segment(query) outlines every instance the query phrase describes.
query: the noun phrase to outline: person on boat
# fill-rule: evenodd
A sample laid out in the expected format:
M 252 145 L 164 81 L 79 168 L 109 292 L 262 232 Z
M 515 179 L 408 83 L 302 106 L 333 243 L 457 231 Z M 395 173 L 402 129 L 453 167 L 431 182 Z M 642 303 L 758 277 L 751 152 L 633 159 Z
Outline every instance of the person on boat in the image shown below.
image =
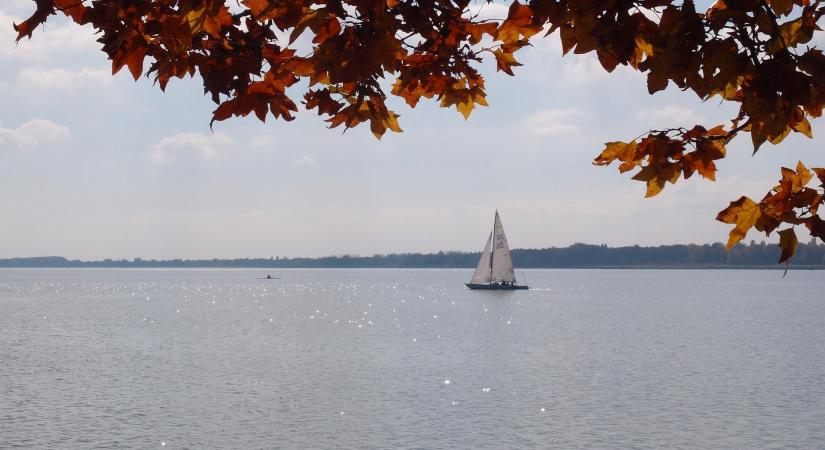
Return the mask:
M 269 274 L 267 274 L 266 279 L 272 279 L 271 275 Z

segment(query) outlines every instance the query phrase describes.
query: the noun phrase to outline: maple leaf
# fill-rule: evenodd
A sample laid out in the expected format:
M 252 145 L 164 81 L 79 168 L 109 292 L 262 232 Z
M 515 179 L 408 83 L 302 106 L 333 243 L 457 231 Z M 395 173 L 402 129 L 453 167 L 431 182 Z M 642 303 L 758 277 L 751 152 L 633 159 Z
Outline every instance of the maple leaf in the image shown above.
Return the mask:
M 509 9 L 507 19 L 502 22 L 496 33 L 496 38 L 506 44 L 517 42 L 521 36 L 528 38 L 540 32 L 543 27 L 533 24 L 532 15 L 532 9 L 527 5 L 520 4 L 518 0 L 514 0 Z
M 798 244 L 798 239 L 792 227 L 778 232 L 780 239 L 779 245 L 781 250 L 781 254 L 778 263 L 786 262 L 791 258 L 796 251 Z
M 609 142 L 605 144 L 605 148 L 597 158 L 593 162 L 594 165 L 607 165 L 618 159 L 626 162 L 634 160 L 633 155 L 635 155 L 637 149 L 637 145 L 635 141 L 628 143 L 616 141 L 618 142 Z
M 233 21 L 232 17 L 226 7 L 221 5 L 216 12 L 207 10 L 207 6 L 205 4 L 202 8 L 190 11 L 187 15 L 186 18 L 191 30 L 193 36 L 203 31 L 214 37 L 221 37 L 221 28 L 232 25 Z
M 748 197 L 742 196 L 741 198 L 733 202 L 725 209 L 718 213 L 716 220 L 730 224 L 735 224 L 734 229 L 730 231 L 729 239 L 725 248 L 729 250 L 745 237 L 749 229 L 753 227 L 761 215 L 761 210 L 758 204 L 754 202 Z
M 809 171 L 801 161 L 799 161 L 795 171 L 784 167 L 781 168 L 782 176 L 781 184 L 782 183 L 786 184 L 789 190 L 789 193 L 793 193 L 798 192 L 804 188 L 812 178 L 813 174 Z
M 523 64 L 517 62 L 515 58 L 512 53 L 506 53 L 498 49 L 493 52 L 495 57 L 497 61 L 497 70 L 502 71 L 512 76 L 514 75 L 511 67 L 520 66 Z
M 809 221 L 805 223 L 806 226 L 809 230 L 812 236 L 817 237 L 824 241 L 825 241 L 825 220 L 823 220 L 818 216 L 814 215 Z

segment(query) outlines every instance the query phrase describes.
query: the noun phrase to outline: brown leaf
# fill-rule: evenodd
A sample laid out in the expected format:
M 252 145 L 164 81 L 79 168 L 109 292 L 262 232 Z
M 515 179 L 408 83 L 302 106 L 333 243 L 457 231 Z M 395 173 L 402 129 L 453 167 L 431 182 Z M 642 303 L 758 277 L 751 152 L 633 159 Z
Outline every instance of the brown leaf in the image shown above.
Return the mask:
M 798 240 L 793 228 L 788 228 L 778 232 L 780 239 L 779 245 L 781 249 L 781 254 L 778 263 L 786 262 L 792 257 L 796 250 L 798 245 Z
M 821 240 L 825 242 L 825 220 L 823 220 L 818 216 L 814 215 L 805 225 L 809 229 L 811 236 L 817 237 Z

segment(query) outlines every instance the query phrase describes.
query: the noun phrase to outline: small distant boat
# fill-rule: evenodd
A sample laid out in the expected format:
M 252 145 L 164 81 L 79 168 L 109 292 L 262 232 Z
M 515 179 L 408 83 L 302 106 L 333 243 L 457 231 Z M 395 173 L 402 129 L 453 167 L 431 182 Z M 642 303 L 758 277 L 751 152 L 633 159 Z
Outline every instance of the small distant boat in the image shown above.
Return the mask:
M 268 273 L 266 277 L 259 277 L 256 279 L 265 279 L 269 280 L 274 279 L 276 280 L 281 278 L 279 277 L 273 277 L 269 274 Z
M 478 290 L 523 290 L 529 287 L 525 285 L 517 285 L 516 281 L 510 251 L 499 215 L 496 210 L 493 230 L 489 236 L 477 266 L 470 282 L 465 284 L 469 289 Z

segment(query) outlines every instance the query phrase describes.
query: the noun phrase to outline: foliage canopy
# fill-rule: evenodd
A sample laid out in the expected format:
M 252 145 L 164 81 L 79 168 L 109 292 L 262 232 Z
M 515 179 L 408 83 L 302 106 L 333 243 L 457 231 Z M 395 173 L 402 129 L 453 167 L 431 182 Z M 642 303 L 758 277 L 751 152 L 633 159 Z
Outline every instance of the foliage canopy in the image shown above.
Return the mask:
M 487 105 L 484 79 L 477 69 L 488 54 L 499 70 L 513 76 L 517 52 L 535 39 L 559 33 L 564 53 L 594 53 L 608 73 L 621 64 L 646 74 L 650 94 L 673 85 L 694 92 L 701 101 L 716 97 L 739 105 L 738 114 L 727 123 L 650 131 L 630 142 L 608 142 L 593 164 L 608 165 L 616 161 L 620 172 L 636 171 L 632 178 L 646 183 L 648 196 L 657 195 L 666 185 L 695 174 L 715 181 L 716 161 L 725 157 L 727 144 L 741 133 L 750 135 L 755 153 L 766 141 L 777 145 L 792 132 L 812 137 L 809 119 L 821 117 L 825 103 L 825 54 L 810 43 L 820 28 L 818 24 L 825 11 L 822 0 L 718 0 L 706 12 L 697 11 L 693 1 L 651 0 L 511 0 L 506 18 L 489 21 L 472 12 L 470 0 L 239 0 L 33 0 L 37 7 L 29 19 L 15 26 L 19 39 L 29 36 L 52 15 L 61 12 L 78 24 L 93 26 L 115 73 L 126 67 L 136 79 L 146 73 L 164 90 L 171 79 L 200 74 L 206 92 L 217 105 L 211 122 L 254 113 L 262 122 L 268 115 L 290 121 L 298 108 L 288 89 L 303 79 L 308 81 L 302 102 L 306 109 L 315 111 L 333 127 L 354 127 L 366 121 L 378 139 L 388 130 L 399 132 L 398 115 L 386 107 L 387 94 L 401 97 L 412 108 L 423 98 L 437 100 L 442 107 L 453 107 L 467 118 L 476 105 Z M 800 162 L 795 170 L 782 168 L 782 180 L 759 203 L 743 196 L 717 215 L 718 220 L 734 225 L 727 248 L 736 245 L 752 227 L 769 235 L 784 224 L 790 227 L 780 230 L 781 263 L 791 257 L 797 247 L 796 225 L 805 226 L 813 236 L 825 240 L 825 223 L 818 213 L 825 197 L 825 168 L 808 169 Z M 311 49 L 300 55 L 295 42 L 303 35 L 311 39 Z M 806 187 L 816 174 L 820 186 Z M 381 80 L 394 80 L 388 93 Z

